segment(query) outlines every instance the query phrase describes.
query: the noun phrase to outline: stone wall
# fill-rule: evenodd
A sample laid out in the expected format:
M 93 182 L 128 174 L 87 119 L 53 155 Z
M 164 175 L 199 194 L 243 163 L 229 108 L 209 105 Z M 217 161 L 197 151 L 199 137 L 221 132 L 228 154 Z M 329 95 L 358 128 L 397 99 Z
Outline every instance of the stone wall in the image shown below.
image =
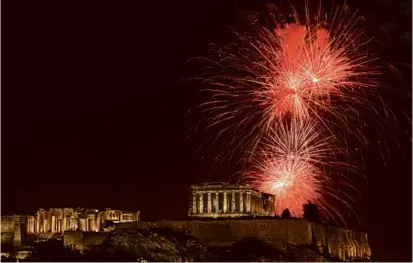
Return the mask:
M 2 216 L 1 219 L 1 244 L 9 244 L 13 243 L 14 231 L 14 217 L 12 216 Z
M 106 239 L 109 233 L 110 232 L 90 232 L 72 231 L 68 231 L 63 234 L 64 244 L 64 246 L 73 249 L 78 250 L 82 252 L 84 250 L 100 244 Z
M 182 231 L 193 236 L 206 243 L 213 244 L 229 244 L 245 238 L 256 238 L 278 246 L 286 242 L 293 245 L 307 245 L 317 247 L 320 253 L 327 253 L 342 260 L 349 258 L 357 258 L 366 260 L 370 258 L 371 254 L 366 234 L 335 227 L 330 227 L 312 223 L 305 220 L 296 219 L 254 219 L 252 220 L 215 220 L 205 221 L 201 220 L 187 221 L 171 221 L 149 222 L 141 222 L 137 224 L 125 224 L 117 226 L 117 228 L 128 228 L 132 227 L 145 228 L 169 228 L 178 231 Z
M 26 240 L 26 218 L 25 216 L 17 215 L 14 215 L 10 216 L 1 216 L 1 244 L 10 244 L 19 245 L 23 244 Z

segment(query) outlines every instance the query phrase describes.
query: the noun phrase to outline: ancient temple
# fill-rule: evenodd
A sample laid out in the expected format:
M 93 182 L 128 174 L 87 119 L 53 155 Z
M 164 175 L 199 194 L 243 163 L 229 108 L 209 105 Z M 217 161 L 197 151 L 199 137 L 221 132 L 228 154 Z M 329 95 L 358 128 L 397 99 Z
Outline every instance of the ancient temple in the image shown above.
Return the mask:
M 252 216 L 275 216 L 274 203 L 275 197 L 272 195 L 260 192 L 248 185 L 243 185 L 223 183 L 207 183 L 200 185 L 191 185 L 191 194 L 189 202 L 189 206 L 188 215 L 192 217 L 229 217 Z
M 127 212 L 120 210 L 115 210 L 108 208 L 102 211 L 96 209 L 74 208 L 51 208 L 49 209 L 39 209 L 35 216 L 27 216 L 27 233 L 31 234 L 42 233 L 61 233 L 72 230 L 99 232 L 104 230 L 106 220 L 116 223 L 134 222 L 139 221 L 140 212 Z

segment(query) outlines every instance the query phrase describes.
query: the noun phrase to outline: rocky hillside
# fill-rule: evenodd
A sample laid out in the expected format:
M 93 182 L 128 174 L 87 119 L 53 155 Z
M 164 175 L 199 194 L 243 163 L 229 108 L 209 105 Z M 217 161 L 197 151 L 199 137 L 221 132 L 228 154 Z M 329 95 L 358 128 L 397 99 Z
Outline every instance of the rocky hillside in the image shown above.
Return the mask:
M 61 240 L 52 239 L 35 245 L 33 253 L 26 261 L 124 261 L 145 261 L 154 262 L 158 261 L 165 262 L 171 261 L 176 262 L 199 262 L 203 261 L 224 262 L 262 262 L 289 261 L 312 262 L 341 261 L 337 258 L 332 258 L 326 254 L 321 254 L 317 247 L 305 244 L 295 245 L 279 240 L 276 244 L 252 237 L 241 238 L 230 242 L 208 242 L 202 241 L 190 233 L 169 227 L 146 227 L 145 228 L 137 227 L 118 228 L 108 234 L 102 243 L 88 248 L 81 253 L 63 247 Z M 347 257 L 347 261 L 352 260 Z
M 234 262 L 239 261 L 295 261 L 320 262 L 333 260 L 322 256 L 309 247 L 298 247 L 285 244 L 284 248 L 276 248 L 262 241 L 255 239 L 247 239 L 241 240 L 235 243 L 222 246 L 208 246 L 193 237 L 181 232 L 175 232 L 169 229 L 164 228 L 145 230 L 146 229 L 119 229 L 113 232 L 102 244 L 97 246 L 90 250 L 85 252 L 84 256 L 90 260 L 97 260 L 99 261 L 107 259 L 123 261 L 135 261 L 139 259 L 150 261 L 176 261 L 180 262 L 185 261 L 230 261 Z

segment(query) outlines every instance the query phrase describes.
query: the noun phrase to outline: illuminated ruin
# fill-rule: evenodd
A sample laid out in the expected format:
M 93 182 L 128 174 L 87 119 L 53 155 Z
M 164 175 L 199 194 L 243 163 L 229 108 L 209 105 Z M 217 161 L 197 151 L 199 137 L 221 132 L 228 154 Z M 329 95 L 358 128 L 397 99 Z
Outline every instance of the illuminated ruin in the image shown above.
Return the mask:
M 211 217 L 215 218 L 220 217 L 260 216 L 275 216 L 274 209 L 274 203 L 275 197 L 272 195 L 260 192 L 247 185 L 233 185 L 226 183 L 207 183 L 200 185 L 191 185 L 192 194 L 190 195 L 188 215 L 192 217 Z

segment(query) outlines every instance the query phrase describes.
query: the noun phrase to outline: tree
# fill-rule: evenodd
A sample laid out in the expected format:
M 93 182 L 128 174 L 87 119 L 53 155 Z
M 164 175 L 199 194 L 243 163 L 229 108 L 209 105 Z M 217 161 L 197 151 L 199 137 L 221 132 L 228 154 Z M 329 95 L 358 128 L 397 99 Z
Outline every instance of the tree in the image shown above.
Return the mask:
M 317 205 L 312 203 L 307 203 L 306 205 L 305 203 L 303 207 L 304 211 L 304 215 L 303 217 L 309 221 L 319 223 L 321 222 L 321 219 L 319 211 Z
M 287 208 L 288 209 L 284 209 L 284 211 L 282 213 L 281 218 L 286 219 L 291 218 L 291 215 L 289 209 Z

